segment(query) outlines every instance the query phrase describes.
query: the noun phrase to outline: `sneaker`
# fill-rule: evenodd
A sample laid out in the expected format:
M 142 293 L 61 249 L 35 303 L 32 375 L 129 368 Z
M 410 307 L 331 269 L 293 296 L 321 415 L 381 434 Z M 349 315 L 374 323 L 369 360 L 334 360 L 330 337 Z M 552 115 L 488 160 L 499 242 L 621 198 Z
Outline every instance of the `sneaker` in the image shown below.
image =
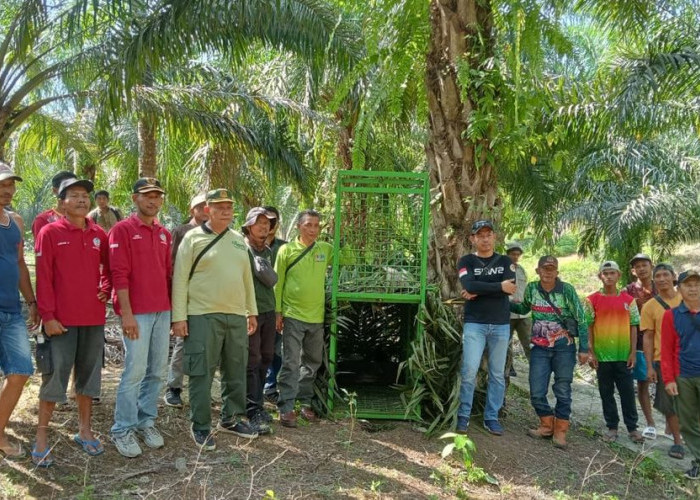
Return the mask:
M 700 476 L 700 461 L 692 461 L 691 466 L 691 468 L 684 473 L 685 477 L 689 479 L 697 480 Z
M 209 431 L 199 430 L 195 430 L 192 423 L 190 427 L 190 433 L 193 439 L 196 444 L 201 450 L 208 451 L 212 451 L 216 449 L 216 445 L 215 441 L 213 437 Z
M 257 414 L 262 420 L 264 422 L 268 424 L 272 423 L 274 419 L 270 413 L 263 409 L 263 410 L 258 411 Z
M 158 430 L 154 427 L 149 427 L 142 429 L 136 429 L 137 434 L 144 442 L 144 444 L 150 448 L 158 449 L 164 446 L 164 440 L 162 436 Z
M 120 436 L 112 436 L 111 439 L 114 444 L 121 455 L 129 458 L 133 458 L 142 454 L 142 450 L 137 441 L 133 431 L 129 431 L 125 434 Z
M 466 434 L 469 426 L 469 417 L 462 416 L 458 416 L 456 428 L 456 433 L 459 434 Z
M 167 406 L 178 408 L 183 408 L 183 403 L 181 397 L 181 388 L 172 388 L 168 387 L 164 396 L 164 401 Z
M 271 428 L 269 424 L 265 421 L 263 415 L 262 417 L 262 412 L 258 412 L 249 420 L 249 424 L 252 430 L 259 435 L 265 435 L 271 433 Z
M 220 421 L 217 428 L 220 431 L 234 434 L 240 437 L 251 439 L 257 438 L 258 434 L 247 422 L 241 421 Z
M 504 431 L 503 427 L 498 420 L 484 420 L 484 427 L 487 431 L 493 435 L 499 436 L 503 435 Z

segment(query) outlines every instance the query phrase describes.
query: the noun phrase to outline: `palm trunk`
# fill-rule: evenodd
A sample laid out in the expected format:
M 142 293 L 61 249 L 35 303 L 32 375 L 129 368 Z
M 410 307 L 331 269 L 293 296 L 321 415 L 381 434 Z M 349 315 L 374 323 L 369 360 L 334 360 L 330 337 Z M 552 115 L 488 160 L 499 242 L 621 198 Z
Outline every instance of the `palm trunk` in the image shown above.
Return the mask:
M 157 134 L 157 124 L 155 120 L 149 117 L 141 116 L 138 121 L 139 168 L 139 177 L 156 177 L 157 167 L 157 144 L 156 140 Z
M 499 199 L 494 165 L 487 159 L 490 143 L 488 137 L 472 144 L 464 139 L 472 112 L 476 109 L 478 96 L 475 91 L 463 92 L 457 74 L 457 63 L 465 60 L 475 68 L 493 53 L 491 5 L 488 0 L 430 0 L 431 35 L 428 55 L 426 80 L 429 110 L 429 138 L 426 150 L 433 200 L 439 201 L 431 205 L 432 231 L 429 258 L 429 280 L 440 285 L 443 299 L 459 296 L 460 289 L 456 267 L 458 259 L 467 252 L 470 223 L 480 218 L 496 216 Z

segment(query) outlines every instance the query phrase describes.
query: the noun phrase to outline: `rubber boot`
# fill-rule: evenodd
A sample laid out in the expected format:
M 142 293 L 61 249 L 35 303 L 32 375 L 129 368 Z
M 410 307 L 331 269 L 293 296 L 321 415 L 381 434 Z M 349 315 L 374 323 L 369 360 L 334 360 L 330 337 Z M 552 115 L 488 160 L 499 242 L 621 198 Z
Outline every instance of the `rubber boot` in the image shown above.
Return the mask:
M 540 417 L 540 426 L 536 429 L 528 429 L 528 435 L 535 438 L 542 438 L 544 439 L 552 437 L 554 430 L 554 416 L 551 415 L 549 416 Z
M 555 447 L 563 449 L 567 447 L 566 436 L 567 432 L 569 428 L 569 420 L 555 419 L 554 423 L 553 442 Z

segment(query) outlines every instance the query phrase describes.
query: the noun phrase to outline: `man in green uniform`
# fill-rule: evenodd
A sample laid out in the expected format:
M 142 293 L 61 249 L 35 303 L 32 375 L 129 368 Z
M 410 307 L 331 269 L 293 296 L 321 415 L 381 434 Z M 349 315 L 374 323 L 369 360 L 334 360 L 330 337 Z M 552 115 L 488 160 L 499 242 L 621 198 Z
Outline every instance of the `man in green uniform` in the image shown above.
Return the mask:
M 277 330 L 283 332 L 283 360 L 278 382 L 279 394 L 278 405 L 281 425 L 288 427 L 297 427 L 297 416 L 294 410 L 295 400 L 299 400 L 301 404 L 300 416 L 311 423 L 319 420 L 310 405 L 316 373 L 322 362 L 323 346 L 325 299 L 325 280 L 327 269 L 331 262 L 332 246 L 325 242 L 317 241 L 320 230 L 320 214 L 313 210 L 304 210 L 297 217 L 298 238 L 280 248 L 275 265 L 278 281 L 275 287 L 277 320 Z
M 208 191 L 206 198 L 209 221 L 185 234 L 178 250 L 173 277 L 172 306 L 173 335 L 185 338 L 184 346 L 183 369 L 189 377 L 189 390 L 191 413 L 191 434 L 196 444 L 205 450 L 214 450 L 216 445 L 211 433 L 211 386 L 215 371 L 219 366 L 221 374 L 222 408 L 218 430 L 253 439 L 258 435 L 242 417 L 246 412 L 246 372 L 248 353 L 248 335 L 255 333 L 257 312 L 253 280 L 247 248 L 243 236 L 228 227 L 233 218 L 233 201 L 226 189 Z

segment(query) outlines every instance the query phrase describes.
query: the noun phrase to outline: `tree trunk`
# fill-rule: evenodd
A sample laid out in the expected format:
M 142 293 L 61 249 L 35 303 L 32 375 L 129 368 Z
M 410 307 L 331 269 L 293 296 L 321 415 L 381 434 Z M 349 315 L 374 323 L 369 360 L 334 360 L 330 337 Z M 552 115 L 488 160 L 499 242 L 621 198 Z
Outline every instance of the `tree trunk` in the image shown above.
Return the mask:
M 138 134 L 139 156 L 139 177 L 156 177 L 157 169 L 157 125 L 156 120 L 150 117 L 142 116 L 138 118 Z
M 459 296 L 460 288 L 456 268 L 458 260 L 469 248 L 468 236 L 471 223 L 481 218 L 498 219 L 499 199 L 494 165 L 486 158 L 491 144 L 487 137 L 473 144 L 465 139 L 471 113 L 477 108 L 478 90 L 460 88 L 457 72 L 457 63 L 466 62 L 475 69 L 493 54 L 492 20 L 491 5 L 488 0 L 430 0 L 431 35 L 428 55 L 426 79 L 429 111 L 429 137 L 426 150 L 431 186 L 431 236 L 429 256 L 429 281 L 439 283 L 443 299 Z

